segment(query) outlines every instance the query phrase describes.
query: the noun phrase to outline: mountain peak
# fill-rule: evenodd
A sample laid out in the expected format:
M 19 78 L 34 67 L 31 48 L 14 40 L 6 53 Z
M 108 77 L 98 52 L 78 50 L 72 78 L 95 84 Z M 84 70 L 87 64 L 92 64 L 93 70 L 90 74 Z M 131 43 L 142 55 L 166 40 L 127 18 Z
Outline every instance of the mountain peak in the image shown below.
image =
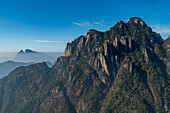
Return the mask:
M 23 52 L 25 51 L 21 50 L 17 53 L 20 54 L 25 53 Z
M 151 45 L 153 46 L 155 43 L 159 43 L 159 44 L 163 43 L 162 40 L 161 36 L 156 33 L 152 32 L 152 29 L 148 26 L 145 23 L 141 18 L 137 17 L 134 17 L 129 19 L 128 23 L 126 23 L 122 21 L 117 22 L 117 24 L 109 30 L 105 32 L 102 32 L 92 29 L 88 31 L 86 36 L 81 36 L 70 43 L 68 43 L 65 49 L 65 56 L 74 55 L 80 56 L 89 54 L 89 52 L 94 52 L 99 47 L 104 44 L 106 44 L 105 47 L 107 44 L 107 42 L 112 43 L 114 44 L 110 46 L 115 46 L 112 48 L 118 48 L 115 50 L 119 53 L 121 53 L 120 51 L 124 52 L 128 52 L 127 53 L 133 50 L 133 48 L 136 48 L 136 46 L 142 46 L 148 43 L 148 46 Z
M 145 22 L 139 17 L 133 17 L 129 19 L 128 23 L 140 24 L 142 26 L 146 26 Z
M 117 24 L 123 24 L 125 23 L 121 20 L 122 21 L 117 22 Z
M 25 53 L 37 53 L 37 52 L 30 49 L 27 49 L 26 48 Z
M 49 56 L 46 54 L 42 52 L 37 52 L 30 49 L 26 49 L 24 52 L 24 50 L 20 50 L 16 56 L 13 60 L 19 62 L 36 62 L 34 63 L 39 62 L 41 62 L 45 61 L 54 62 L 55 60 L 53 57 Z
M 91 35 L 92 36 L 96 34 L 100 33 L 102 32 L 94 29 L 90 29 L 87 33 L 87 35 Z
M 19 51 L 18 54 L 31 53 L 37 53 L 37 52 L 30 49 L 26 49 L 25 52 L 22 50 Z

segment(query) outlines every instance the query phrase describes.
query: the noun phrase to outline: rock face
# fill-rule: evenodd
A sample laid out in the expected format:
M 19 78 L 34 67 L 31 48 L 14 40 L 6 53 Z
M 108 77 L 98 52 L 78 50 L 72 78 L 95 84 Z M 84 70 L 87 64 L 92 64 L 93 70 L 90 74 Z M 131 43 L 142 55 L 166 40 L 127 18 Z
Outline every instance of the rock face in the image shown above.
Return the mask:
M 52 68 L 48 68 L 44 63 L 32 65 L 27 67 L 22 67 L 18 68 L 12 72 L 6 77 L 0 80 L 0 112 L 4 113 L 8 112 L 17 113 L 56 113 L 60 112 L 71 113 L 108 113 L 125 112 L 129 113 L 133 112 L 138 113 L 146 112 L 157 113 L 169 113 L 169 103 L 168 99 L 169 95 L 168 89 L 169 85 L 168 79 L 169 75 L 169 37 L 167 40 L 163 41 L 159 34 L 152 32 L 152 29 L 140 18 L 135 17 L 130 19 L 128 23 L 124 23 L 123 21 L 117 22 L 117 24 L 109 30 L 105 32 L 101 32 L 93 29 L 88 31 L 86 36 L 81 36 L 66 45 L 64 56 L 58 58 L 55 64 Z

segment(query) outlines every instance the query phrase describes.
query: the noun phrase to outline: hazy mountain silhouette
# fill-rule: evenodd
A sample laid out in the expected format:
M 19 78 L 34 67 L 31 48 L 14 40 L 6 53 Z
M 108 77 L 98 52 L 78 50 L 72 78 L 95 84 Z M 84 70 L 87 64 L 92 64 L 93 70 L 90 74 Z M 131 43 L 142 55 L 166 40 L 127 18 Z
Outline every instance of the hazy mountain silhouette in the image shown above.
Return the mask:
M 0 78 L 6 76 L 7 75 L 13 70 L 18 67 L 22 66 L 26 66 L 31 64 L 35 64 L 33 62 L 29 63 L 25 63 L 10 61 L 5 61 L 7 62 L 0 63 Z
M 19 51 L 17 55 L 13 60 L 13 61 L 20 62 L 27 62 L 25 63 L 32 62 L 36 62 L 34 63 L 46 61 L 54 63 L 54 61 L 57 59 L 53 59 L 55 58 L 49 56 L 42 52 L 38 52 L 30 50 L 31 49 L 26 49 L 25 52 L 23 50 Z

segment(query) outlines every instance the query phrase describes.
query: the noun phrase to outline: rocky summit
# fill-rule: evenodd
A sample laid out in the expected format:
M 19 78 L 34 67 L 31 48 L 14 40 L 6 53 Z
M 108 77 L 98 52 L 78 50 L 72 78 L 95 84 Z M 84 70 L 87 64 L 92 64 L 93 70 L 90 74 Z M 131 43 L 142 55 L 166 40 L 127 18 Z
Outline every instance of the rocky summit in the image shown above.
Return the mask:
M 8 76 L 0 80 L 0 112 L 3 113 L 147 113 L 169 113 L 169 81 L 168 79 L 170 75 L 170 38 L 163 40 L 159 33 L 153 32 L 151 28 L 140 18 L 134 17 L 135 18 L 130 18 L 128 22 L 119 21 L 116 25 L 105 32 L 101 32 L 93 29 L 88 31 L 86 36 L 81 36 L 66 45 L 64 56 L 58 58 L 54 66 L 50 68 L 44 63 L 40 63 L 24 67 L 20 67 L 11 72 Z

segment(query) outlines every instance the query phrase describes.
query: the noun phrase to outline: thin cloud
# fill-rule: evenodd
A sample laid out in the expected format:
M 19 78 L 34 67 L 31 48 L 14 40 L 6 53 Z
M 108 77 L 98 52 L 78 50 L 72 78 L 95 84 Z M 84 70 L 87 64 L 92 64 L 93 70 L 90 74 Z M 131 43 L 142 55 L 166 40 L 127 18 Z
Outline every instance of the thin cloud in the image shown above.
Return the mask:
M 152 25 L 150 26 L 154 28 L 152 29 L 160 29 L 160 26 L 162 25 L 158 24 L 154 24 L 156 25 Z
M 121 21 L 125 22 L 128 22 L 130 20 L 128 19 L 125 19 Z
M 79 23 L 73 22 L 71 23 L 82 27 L 89 26 L 90 24 L 90 22 L 85 22 Z
M 72 22 L 72 24 L 74 24 L 78 26 L 85 27 L 93 26 L 94 27 L 95 26 L 104 24 L 104 19 L 103 19 L 100 21 L 89 22 L 87 21 L 79 23 L 75 22 Z
M 97 22 L 93 22 L 93 24 L 99 25 L 103 23 L 104 23 L 104 19 L 102 19 L 102 20 Z
M 150 26 L 154 29 L 153 30 L 161 34 L 170 34 L 170 25 L 165 25 L 158 24 Z
M 160 30 L 155 30 L 158 32 L 162 34 L 170 34 L 170 29 L 164 29 Z
M 97 29 L 101 31 L 104 31 L 109 29 L 108 24 L 107 26 L 108 22 L 107 24 L 103 18 L 102 20 L 98 21 L 90 21 L 92 22 L 87 21 L 79 23 L 76 22 L 72 22 L 72 24 L 82 27 L 85 27 L 91 29 L 92 28 L 93 29 Z
M 33 40 L 36 42 L 49 43 L 61 43 L 65 41 L 57 41 L 45 40 Z
M 97 24 L 97 25 L 101 23 L 97 22 L 93 22 L 93 24 Z

